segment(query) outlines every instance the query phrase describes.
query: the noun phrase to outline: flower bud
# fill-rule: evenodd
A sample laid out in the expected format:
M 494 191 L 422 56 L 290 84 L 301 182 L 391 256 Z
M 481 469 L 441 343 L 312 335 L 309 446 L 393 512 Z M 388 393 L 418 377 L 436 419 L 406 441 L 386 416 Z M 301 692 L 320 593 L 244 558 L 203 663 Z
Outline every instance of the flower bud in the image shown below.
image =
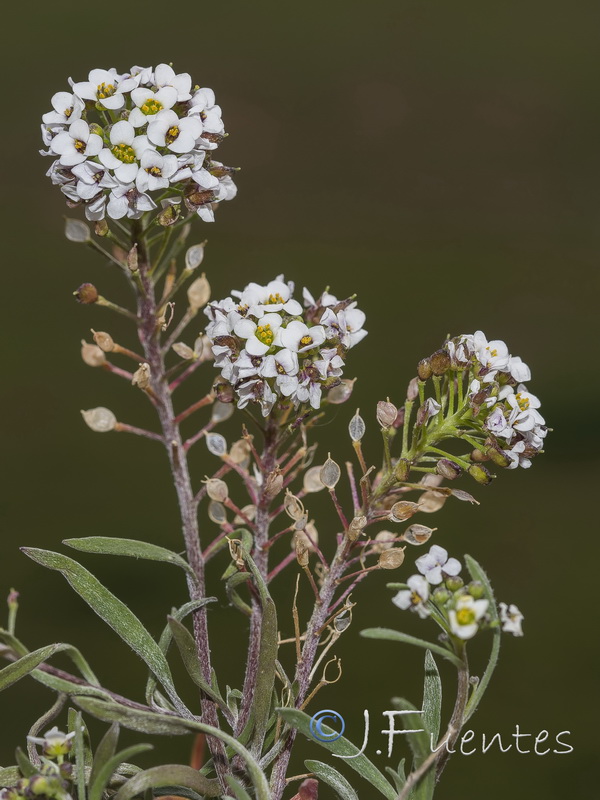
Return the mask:
M 137 244 L 134 244 L 127 254 L 126 262 L 129 270 L 133 273 L 138 272 L 138 255 Z
M 486 454 L 491 461 L 498 466 L 506 468 L 510 465 L 511 461 L 502 449 L 494 442 L 489 439 L 486 442 Z
M 97 407 L 97 408 L 81 411 L 84 420 L 90 429 L 96 432 L 106 432 L 111 431 L 115 428 L 117 421 L 115 416 L 112 411 L 104 407 Z
M 195 358 L 196 354 L 194 350 L 188 345 L 183 342 L 177 342 L 172 345 L 173 351 L 181 358 L 185 360 L 191 360 Z
M 484 597 L 485 593 L 485 588 L 483 584 L 479 581 L 471 581 L 467 586 L 467 592 L 475 599 L 480 599 Z
M 419 378 L 415 377 L 409 383 L 407 388 L 406 399 L 409 401 L 414 401 L 419 395 Z
M 420 511 L 427 513 L 434 513 L 441 509 L 447 500 L 447 495 L 432 491 L 427 491 L 420 496 L 419 501 Z
M 100 237 L 104 237 L 108 235 L 109 231 L 109 226 L 105 219 L 96 221 L 94 228 L 94 231 L 96 235 Z
M 390 428 L 394 423 L 398 414 L 398 409 L 394 404 L 390 402 L 389 398 L 385 401 L 379 401 L 377 407 L 377 420 L 382 428 Z
M 7 598 L 7 603 L 9 610 L 14 611 L 18 609 L 18 605 L 19 592 L 12 588 L 11 587 L 9 594 Z
M 99 295 L 95 286 L 90 283 L 84 283 L 73 293 L 77 301 L 82 304 L 93 304 L 97 302 Z
M 462 578 L 458 576 L 448 576 L 445 581 L 446 587 L 452 592 L 458 591 L 460 589 L 464 586 L 464 582 Z
M 429 359 L 425 358 L 420 361 L 417 367 L 417 371 L 418 377 L 421 381 L 425 381 L 429 379 L 432 374 L 432 370 L 431 365 Z
M 450 460 L 442 457 L 436 464 L 436 473 L 448 480 L 453 480 L 459 477 L 462 471 L 460 466 Z
M 421 545 L 427 542 L 431 536 L 431 534 L 438 528 L 430 528 L 427 526 L 419 524 L 413 524 L 404 531 L 402 538 L 409 544 L 417 546 Z
M 339 466 L 336 462 L 332 460 L 330 454 L 329 454 L 328 458 L 320 470 L 320 479 L 322 484 L 329 489 L 334 489 L 341 477 L 341 471 Z
M 392 548 L 397 538 L 395 534 L 391 531 L 383 530 L 376 534 L 371 550 L 375 553 L 381 553 Z
M 217 433 L 210 433 L 206 435 L 206 440 L 207 448 L 213 455 L 221 457 L 227 453 L 227 443 L 225 437 Z
M 364 421 L 359 413 L 359 408 L 349 423 L 349 433 L 353 442 L 357 442 L 361 440 L 365 434 L 366 428 Z
M 436 587 L 432 594 L 433 601 L 439 605 L 443 605 L 449 601 L 451 597 L 450 592 L 446 588 L 442 587 Z
M 267 477 L 264 490 L 265 497 L 272 500 L 282 490 L 283 486 L 284 478 L 279 468 L 277 466 Z
M 210 299 L 211 292 L 210 285 L 203 272 L 201 276 L 192 282 L 187 291 L 187 296 L 190 309 L 197 311 L 205 306 Z
M 378 562 L 378 566 L 383 569 L 393 570 L 401 566 L 404 560 L 404 548 L 395 547 L 391 549 L 387 550 L 380 554 Z
M 230 404 L 234 402 L 235 394 L 233 386 L 226 380 L 219 376 L 216 379 L 213 384 L 213 390 L 217 397 L 219 402 L 223 404 Z
M 223 504 L 228 498 L 228 488 L 225 482 L 216 478 L 207 478 L 205 482 L 208 497 L 213 500 Z
M 395 475 L 398 481 L 405 481 L 409 478 L 411 463 L 408 459 L 402 458 L 398 460 L 398 461 L 395 467 Z
M 322 466 L 318 465 L 308 469 L 304 475 L 303 482 L 303 489 L 305 493 L 312 493 L 322 491 L 325 487 L 320 476 Z
M 136 386 L 142 390 L 146 390 L 150 388 L 151 380 L 151 372 L 149 364 L 144 362 L 139 365 L 139 367 L 133 375 L 131 382 L 132 386 Z
M 93 338 L 95 342 L 102 351 L 107 352 L 113 352 L 115 345 L 113 338 L 108 333 L 104 332 L 97 332 L 92 329 Z
M 362 533 L 364 528 L 367 524 L 367 517 L 363 515 L 358 515 L 353 518 L 349 526 L 347 533 L 348 539 L 351 541 L 356 541 Z
M 488 470 L 484 467 L 478 464 L 474 464 L 469 467 L 468 473 L 479 483 L 485 485 L 489 484 L 492 480 L 492 476 Z
M 177 222 L 179 215 L 179 206 L 167 205 L 158 215 L 156 219 L 159 225 L 163 227 L 169 227 Z
M 284 510 L 289 517 L 294 520 L 300 520 L 304 515 L 305 511 L 303 503 L 287 488 L 285 495 L 284 502 Z
M 407 501 L 398 501 L 390 509 L 389 519 L 395 522 L 402 522 L 407 520 L 415 514 L 419 509 L 418 503 Z
M 489 460 L 488 454 L 477 448 L 471 452 L 470 457 L 472 461 L 479 463 Z
M 351 397 L 356 379 L 343 379 L 339 384 L 329 390 L 327 394 L 327 401 L 332 404 L 343 404 Z
M 441 349 L 430 356 L 429 361 L 433 376 L 442 376 L 450 367 L 450 363 L 451 363 L 449 354 L 445 350 Z
M 81 340 L 81 357 L 85 364 L 92 367 L 100 367 L 107 363 L 104 353 L 97 345 L 88 343 L 84 340 Z
M 198 268 L 202 263 L 204 256 L 204 250 L 206 242 L 191 246 L 187 251 L 185 257 L 185 266 L 187 270 L 192 271 Z
M 91 241 L 91 233 L 87 224 L 79 220 L 70 218 L 66 218 L 64 232 L 66 238 L 70 241 L 76 243 L 86 243 Z
M 303 568 L 308 566 L 309 562 L 309 549 L 306 535 L 303 537 L 300 531 L 295 537 L 294 544 L 294 548 L 298 564 Z

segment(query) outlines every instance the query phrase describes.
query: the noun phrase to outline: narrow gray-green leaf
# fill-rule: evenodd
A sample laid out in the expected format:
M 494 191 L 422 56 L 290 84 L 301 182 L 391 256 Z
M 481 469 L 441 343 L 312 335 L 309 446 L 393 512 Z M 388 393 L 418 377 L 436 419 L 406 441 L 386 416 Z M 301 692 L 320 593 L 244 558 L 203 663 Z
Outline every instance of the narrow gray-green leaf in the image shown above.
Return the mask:
M 486 597 L 489 601 L 488 612 L 492 622 L 497 624 L 492 630 L 492 646 L 487 666 L 467 705 L 463 720 L 463 724 L 469 720 L 476 710 L 487 688 L 498 661 L 501 639 L 501 630 L 496 603 L 492 587 L 486 573 L 474 558 L 465 554 L 465 561 L 468 569 L 473 579 L 481 582 L 485 586 Z
M 441 723 L 442 685 L 437 666 L 430 651 L 428 649 L 425 656 L 425 671 L 423 701 L 423 719 L 426 728 L 432 738 L 434 745 L 438 741 Z
M 236 800 L 251 800 L 250 796 L 238 779 L 233 776 L 229 775 L 225 777 L 228 785 L 234 792 Z
M 76 561 L 61 554 L 34 548 L 22 548 L 24 553 L 41 565 L 60 572 L 72 587 L 92 609 L 99 616 L 141 657 L 162 684 L 172 700 L 181 705 L 173 684 L 171 673 L 166 659 L 157 644 L 137 617 L 128 607 L 105 587 L 86 569 Z
M 63 643 L 61 646 L 66 654 L 78 669 L 84 679 L 92 685 L 99 686 L 99 682 L 97 678 L 86 660 L 78 649 L 72 645 Z M 4 641 L 17 655 L 22 656 L 27 655 L 29 651 L 22 642 L 19 641 L 14 635 L 7 631 L 0 628 L 0 640 Z
M 15 752 L 15 756 L 17 763 L 19 769 L 23 776 L 23 777 L 27 778 L 35 774 L 37 771 L 36 767 L 32 764 L 23 751 L 19 746 Z
M 114 796 L 114 800 L 131 800 L 138 795 L 143 793 L 150 789 L 167 785 L 176 786 L 180 785 L 192 789 L 205 797 L 218 797 L 221 793 L 220 783 L 215 780 L 210 780 L 200 775 L 198 771 L 189 766 L 168 764 L 151 768 L 139 773 L 124 784 Z
M 74 733 L 74 745 L 75 771 L 77 787 L 77 796 L 78 800 L 86 800 L 86 774 L 85 769 L 88 764 L 84 735 L 88 732 L 84 728 L 81 712 L 74 709 L 70 708 L 68 714 L 68 721 L 69 733 Z M 93 761 L 90 752 L 89 757 L 89 767 Z
M 423 714 L 409 701 L 401 697 L 394 697 L 391 701 L 393 707 L 405 712 L 412 712 L 410 713 L 402 714 L 400 718 L 405 730 L 414 732 L 407 732 L 406 737 L 414 757 L 414 766 L 418 767 L 430 755 L 430 739 L 424 723 Z
M 364 778 L 388 800 L 396 800 L 396 793 L 394 789 L 384 776 L 377 768 L 364 754 L 358 755 L 360 749 L 343 736 L 332 742 L 324 742 L 314 738 L 310 729 L 310 724 L 312 717 L 297 709 L 281 708 L 276 710 L 284 720 L 314 742 L 335 755 L 346 757 L 345 763 Z M 323 733 L 336 733 L 330 728 L 322 723 Z
M 111 778 L 119 766 L 129 758 L 152 749 L 152 745 L 148 744 L 138 744 L 125 749 L 116 754 L 105 762 L 99 770 L 95 774 L 93 782 L 90 777 L 89 800 L 101 800 L 105 789 L 109 784 Z
M 153 544 L 138 540 L 98 536 L 92 537 L 64 539 L 63 543 L 79 551 L 91 553 L 131 557 L 176 565 L 187 572 L 191 577 L 195 577 L 193 570 L 187 562 L 179 555 L 165 548 Z
M 360 632 L 360 635 L 366 638 L 400 642 L 420 647 L 431 651 L 445 658 L 457 666 L 461 666 L 460 659 L 444 647 L 393 629 L 383 628 L 369 628 Z
M 27 654 L 0 670 L 0 691 L 4 690 L 33 671 L 42 663 L 46 661 L 56 653 L 66 649 L 67 645 L 57 644 L 52 644 Z
M 21 778 L 21 772 L 17 766 L 11 766 L 13 767 L 0 768 L 0 787 L 6 787 L 6 788 L 14 786 Z
M 310 772 L 314 773 L 317 778 L 331 787 L 336 793 L 341 800 L 359 800 L 359 797 L 345 777 L 331 766 L 322 762 L 313 760 L 305 760 L 305 766 Z
M 116 751 L 120 731 L 118 722 L 113 722 L 110 727 L 101 740 L 94 754 L 93 764 L 89 780 L 90 787 L 92 787 L 96 780 L 98 775 L 106 763 L 112 759 Z

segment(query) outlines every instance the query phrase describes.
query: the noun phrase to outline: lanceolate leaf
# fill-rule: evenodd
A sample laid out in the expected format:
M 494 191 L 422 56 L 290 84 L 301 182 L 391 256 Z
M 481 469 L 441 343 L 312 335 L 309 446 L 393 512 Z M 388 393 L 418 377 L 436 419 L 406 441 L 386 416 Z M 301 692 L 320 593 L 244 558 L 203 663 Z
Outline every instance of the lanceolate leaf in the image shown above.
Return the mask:
M 181 710 L 183 706 L 175 690 L 170 670 L 164 655 L 154 640 L 136 616 L 129 608 L 98 581 L 90 572 L 77 562 L 61 554 L 33 548 L 22 548 L 25 554 L 41 565 L 60 572 L 73 588 L 92 609 L 99 616 L 141 657 L 162 684 L 172 700 Z
M 396 800 L 397 795 L 394 789 L 384 776 L 377 768 L 364 754 L 358 755 L 360 749 L 343 736 L 332 742 L 324 742 L 314 738 L 310 729 L 311 716 L 297 709 L 281 708 L 276 710 L 284 720 L 303 734 L 336 756 L 346 756 L 344 762 L 364 778 L 388 800 Z M 330 728 L 322 723 L 321 727 L 324 733 L 336 733 Z
M 79 650 L 74 646 L 67 644 L 62 644 L 63 650 L 78 669 L 84 679 L 89 683 L 96 686 L 100 685 L 98 680 L 88 663 Z M 30 653 L 23 643 L 18 640 L 15 636 L 0 628 L 0 640 L 4 641 L 16 654 L 22 656 Z
M 359 797 L 345 777 L 329 765 L 319 761 L 309 760 L 305 760 L 305 766 L 310 772 L 314 773 L 317 778 L 330 786 L 341 800 L 359 800 Z
M 121 751 L 105 762 L 96 774 L 93 783 L 90 781 L 89 800 L 101 800 L 104 791 L 108 785 L 113 774 L 122 763 L 127 759 L 146 751 L 153 749 L 152 745 L 146 744 L 140 744 L 132 746 Z
M 428 650 L 425 657 L 425 672 L 423 702 L 423 718 L 424 726 L 431 735 L 434 745 L 438 741 L 441 723 L 442 685 L 436 663 L 430 651 Z
M 96 536 L 95 537 L 75 538 L 63 540 L 63 543 L 79 551 L 92 553 L 123 556 L 172 564 L 177 566 L 184 570 L 193 578 L 195 577 L 193 570 L 187 562 L 179 555 L 165 548 L 138 540 Z
M 202 796 L 208 798 L 217 797 L 222 794 L 219 782 L 215 780 L 210 780 L 200 775 L 198 771 L 188 766 L 168 764 L 151 768 L 139 773 L 124 784 L 114 796 L 114 800 L 130 800 L 140 794 L 144 793 L 150 789 L 166 786 L 180 786 L 192 789 Z
M 462 662 L 452 652 L 441 646 L 404 633 L 393 629 L 383 628 L 369 628 L 360 632 L 360 635 L 366 638 L 396 641 L 417 646 L 431 651 L 444 657 L 456 666 L 460 667 Z
M 56 653 L 68 649 L 69 645 L 59 644 L 52 644 L 27 654 L 0 670 L 0 691 L 4 690 L 33 671 L 42 663 L 46 661 Z
M 229 786 L 234 792 L 236 800 L 251 800 L 250 796 L 239 781 L 233 776 L 226 776 L 226 780 Z
M 93 764 L 89 780 L 90 788 L 94 784 L 99 773 L 105 764 L 111 760 L 115 753 L 119 736 L 119 726 L 117 722 L 114 722 L 101 740 L 94 754 Z

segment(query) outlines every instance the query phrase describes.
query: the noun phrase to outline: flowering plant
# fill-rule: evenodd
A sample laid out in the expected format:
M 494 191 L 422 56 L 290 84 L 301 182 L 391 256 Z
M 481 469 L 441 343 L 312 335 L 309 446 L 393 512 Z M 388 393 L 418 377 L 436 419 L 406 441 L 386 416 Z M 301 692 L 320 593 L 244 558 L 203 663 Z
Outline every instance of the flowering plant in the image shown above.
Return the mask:
M 548 433 L 538 399 L 525 388 L 531 371 L 501 340 L 489 341 L 481 331 L 446 339 L 440 349 L 421 361 L 404 395 L 379 401 L 371 414 L 382 445 L 378 466 L 370 466 L 373 448 L 361 413 L 348 414 L 351 460 L 342 469 L 331 453 L 325 459 L 312 439 L 317 422 L 351 398 L 354 381 L 344 374 L 350 351 L 366 337 L 365 318 L 354 297 L 339 299 L 327 290 L 316 297 L 306 288 L 296 297 L 294 283 L 280 275 L 264 286 L 254 282 L 214 302 L 206 275 L 195 276 L 205 256 L 202 243 L 187 248 L 182 269 L 176 265 L 197 216 L 211 222 L 217 202 L 235 195 L 229 171 L 211 157 L 223 137 L 221 115 L 211 90 L 192 87 L 191 77 L 162 64 L 155 68 L 92 70 L 87 79 L 54 96 L 42 127 L 47 154 L 55 159 L 48 173 L 72 206 L 82 206 L 87 220 L 67 219 L 66 238 L 93 248 L 118 270 L 135 295 L 135 308 L 119 307 L 86 282 L 75 293 L 78 302 L 116 312 L 131 323 L 138 343 L 118 344 L 109 332 L 94 331 L 94 343 L 82 343 L 83 362 L 125 380 L 145 395 L 157 413 L 156 431 L 121 421 L 104 406 L 81 412 L 91 431 L 125 433 L 143 437 L 164 446 L 178 502 L 185 557 L 157 543 L 109 536 L 66 539 L 64 545 L 82 552 L 147 559 L 176 566 L 186 580 L 190 600 L 170 613 L 160 639 L 153 638 L 137 615 L 77 561 L 59 552 L 23 547 L 33 561 L 64 576 L 74 590 L 148 666 L 148 678 L 140 698 L 127 698 L 102 685 L 81 652 L 68 644 L 51 644 L 31 651 L 16 636 L 18 593 L 11 589 L 7 627 L 0 630 L 0 655 L 9 663 L 0 670 L 0 690 L 28 676 L 55 692 L 56 701 L 31 727 L 26 754 L 18 748 L 15 765 L 0 769 L 0 800 L 131 800 L 139 795 L 166 796 L 311 800 L 327 785 L 343 800 L 359 797 L 351 784 L 330 762 L 307 760 L 307 774 L 289 778 L 288 767 L 298 731 L 339 757 L 386 800 L 429 800 L 460 732 L 481 701 L 497 662 L 501 632 L 522 636 L 522 614 L 514 604 L 496 603 L 487 575 L 472 556 L 457 559 L 437 543 L 413 561 L 417 572 L 391 585 L 394 605 L 440 627 L 436 642 L 377 627 L 362 631 L 362 637 L 403 642 L 426 650 L 422 729 L 412 725 L 416 706 L 396 697 L 406 717 L 413 762 L 382 773 L 356 745 L 306 711 L 318 693 L 341 677 L 341 662 L 327 654 L 352 625 L 352 609 L 364 595 L 362 584 L 373 572 L 402 569 L 408 551 L 427 544 L 437 529 L 411 519 L 439 512 L 448 501 L 478 502 L 467 490 L 451 485 L 462 476 L 484 485 L 492 481 L 494 468 L 529 467 Z M 238 688 L 225 687 L 211 664 L 211 649 L 220 644 L 211 623 L 205 576 L 209 568 L 222 575 L 222 598 L 247 621 L 248 642 L 237 646 L 246 663 Z M 157 764 L 145 770 L 130 762 L 150 747 L 136 744 L 117 752 L 120 727 L 152 736 L 196 735 L 194 764 Z M 448 660 L 457 670 L 456 701 L 445 732 L 441 735 L 441 682 L 435 658 Z M 328 493 L 336 519 L 333 531 L 315 522 L 305 504 L 318 492 Z M 490 656 L 478 679 L 470 674 L 468 642 L 478 635 L 491 637 Z M 184 702 L 171 670 L 175 650 L 200 696 L 193 707 Z M 284 572 L 295 575 L 295 598 L 289 621 L 273 590 L 275 580 Z M 198 381 L 201 366 L 215 369 L 191 405 L 175 410 L 181 385 Z M 200 442 L 206 443 L 206 478 L 201 483 L 189 468 L 189 451 Z M 110 724 L 102 741 L 92 749 L 84 715 Z M 237 440 L 229 443 L 218 427 L 243 414 Z M 203 309 L 205 332 L 184 342 L 187 330 Z M 71 673 L 50 663 L 60 651 L 73 661 Z M 299 611 L 298 595 L 310 596 L 311 610 L 306 619 Z M 185 290 L 185 310 L 179 315 L 179 299 Z M 67 709 L 60 731 L 54 723 Z M 114 361 L 134 362 L 130 371 Z M 198 522 L 204 508 L 209 522 Z

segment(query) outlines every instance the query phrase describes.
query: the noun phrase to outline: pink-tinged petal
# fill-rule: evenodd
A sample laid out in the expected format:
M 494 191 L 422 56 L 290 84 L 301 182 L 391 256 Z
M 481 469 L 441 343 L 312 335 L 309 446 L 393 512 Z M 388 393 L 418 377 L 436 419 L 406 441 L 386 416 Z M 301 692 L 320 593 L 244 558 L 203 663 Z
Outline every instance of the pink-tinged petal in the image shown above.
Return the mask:
M 264 355 L 268 352 L 269 346 L 265 344 L 258 339 L 254 335 L 246 341 L 246 349 L 249 354 L 255 356 L 260 356 Z
M 115 177 L 122 183 L 130 183 L 135 180 L 139 168 L 137 163 L 133 163 L 131 164 L 121 164 L 115 171 Z
M 163 105 L 164 109 L 170 109 L 177 101 L 177 90 L 170 86 L 165 86 L 156 91 L 155 99 L 158 100 Z
M 113 145 L 123 144 L 131 146 L 135 137 L 135 131 L 133 126 L 129 121 L 121 120 L 112 126 L 110 133 L 110 140 Z
M 137 128 L 141 127 L 147 123 L 148 119 L 140 110 L 137 106 L 131 110 L 127 121 L 134 127 Z
M 100 105 L 108 109 L 115 110 L 119 109 L 123 107 L 125 103 L 125 99 L 123 95 L 119 93 L 116 93 L 110 96 L 99 100 Z
M 171 82 L 175 76 L 175 72 L 171 66 L 163 63 L 158 65 L 155 69 L 154 77 L 157 86 L 162 87 L 166 85 L 171 83 Z
M 462 565 L 458 560 L 454 558 L 450 558 L 443 566 L 443 572 L 448 575 L 453 576 L 458 576 L 462 569 Z
M 83 100 L 95 100 L 97 93 L 97 86 L 89 82 L 80 82 L 73 85 L 73 93 Z
M 122 162 L 114 156 L 108 148 L 104 148 L 98 155 L 99 160 L 106 168 L 114 170 L 120 166 Z
M 89 135 L 89 126 L 85 121 L 81 120 L 77 120 L 70 125 L 69 130 L 69 134 L 73 139 L 85 142 L 87 142 Z
M 95 134 L 90 134 L 85 151 L 86 156 L 95 156 L 99 154 L 103 148 L 104 144 L 102 139 L 99 135 Z

